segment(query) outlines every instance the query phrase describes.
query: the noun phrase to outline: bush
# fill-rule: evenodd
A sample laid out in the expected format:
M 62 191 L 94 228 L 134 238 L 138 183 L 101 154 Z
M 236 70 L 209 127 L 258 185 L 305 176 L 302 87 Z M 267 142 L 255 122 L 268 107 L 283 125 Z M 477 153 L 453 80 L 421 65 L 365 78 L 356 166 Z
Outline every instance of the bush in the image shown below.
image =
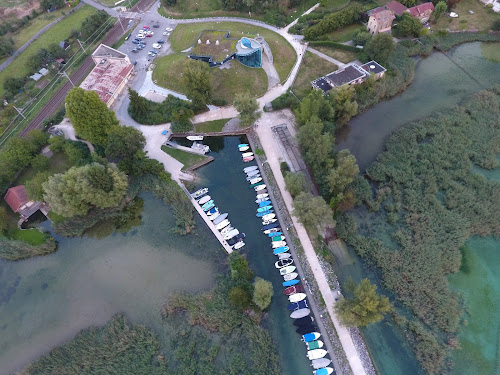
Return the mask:
M 371 36 L 369 32 L 365 30 L 358 30 L 353 37 L 353 41 L 355 45 L 359 45 L 363 46 L 370 40 Z
M 279 110 L 285 108 L 289 108 L 293 109 L 297 107 L 300 103 L 296 96 L 291 93 L 288 91 L 272 101 L 271 103 L 273 110 Z
M 491 28 L 491 30 L 498 31 L 500 31 L 500 20 L 495 20 L 492 25 Z
M 359 20 L 363 10 L 362 6 L 359 4 L 353 4 L 337 12 L 332 13 L 320 21 L 318 23 L 303 30 L 303 34 L 307 40 L 314 40 L 325 34 L 338 29 L 344 26 L 350 25 Z
M 269 10 L 265 13 L 264 18 L 264 22 L 268 23 L 269 24 L 274 25 L 278 27 L 282 27 L 287 25 L 287 17 L 282 13 L 275 9 L 271 10 Z
M 290 169 L 286 161 L 284 161 L 280 163 L 280 169 L 283 176 L 287 175 L 285 174 L 291 171 L 290 170 Z
M 49 161 L 48 157 L 44 156 L 45 155 L 37 154 L 31 161 L 31 165 L 34 169 L 38 171 L 42 171 L 47 169 L 49 165 Z

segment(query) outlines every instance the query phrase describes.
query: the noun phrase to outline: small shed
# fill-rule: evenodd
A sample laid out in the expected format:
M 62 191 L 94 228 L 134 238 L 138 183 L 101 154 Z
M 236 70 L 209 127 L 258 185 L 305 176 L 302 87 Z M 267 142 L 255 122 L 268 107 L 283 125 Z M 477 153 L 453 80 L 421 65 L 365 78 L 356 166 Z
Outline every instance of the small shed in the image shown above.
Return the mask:
M 29 202 L 29 201 L 24 185 L 18 185 L 20 186 L 13 187 L 8 190 L 4 198 L 5 202 L 10 206 L 13 211 L 17 213 L 25 204 Z
M 65 50 L 67 50 L 70 46 L 70 44 L 66 41 L 61 41 L 59 44 L 59 46 Z
M 39 70 L 39 73 L 43 76 L 45 76 L 49 74 L 49 70 L 45 68 L 43 68 Z
M 34 79 L 32 80 L 38 81 L 41 77 L 42 79 L 42 75 L 40 73 L 36 73 L 32 75 L 28 78 Z

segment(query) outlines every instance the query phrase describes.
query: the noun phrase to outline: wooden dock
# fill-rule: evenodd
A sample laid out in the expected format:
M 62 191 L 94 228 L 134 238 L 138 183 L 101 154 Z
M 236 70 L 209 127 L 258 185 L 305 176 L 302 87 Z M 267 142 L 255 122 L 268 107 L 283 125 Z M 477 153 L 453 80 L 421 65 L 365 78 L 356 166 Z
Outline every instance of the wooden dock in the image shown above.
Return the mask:
M 215 227 L 201 207 L 191 195 L 185 187 L 184 185 L 181 185 L 182 188 L 187 195 L 192 204 L 203 220 L 204 220 L 208 227 L 219 241 L 222 246 L 227 253 L 231 254 L 233 251 L 231 247 L 223 237 L 221 234 Z

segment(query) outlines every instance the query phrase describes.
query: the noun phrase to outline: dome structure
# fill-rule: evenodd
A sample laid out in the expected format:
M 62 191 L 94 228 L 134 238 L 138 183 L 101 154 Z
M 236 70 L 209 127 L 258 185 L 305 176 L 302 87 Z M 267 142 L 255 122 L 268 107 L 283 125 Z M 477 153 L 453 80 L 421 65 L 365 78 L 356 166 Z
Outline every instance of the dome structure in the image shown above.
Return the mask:
M 242 38 L 241 41 L 241 47 L 245 49 L 250 48 L 252 48 L 252 44 L 250 40 L 247 38 Z

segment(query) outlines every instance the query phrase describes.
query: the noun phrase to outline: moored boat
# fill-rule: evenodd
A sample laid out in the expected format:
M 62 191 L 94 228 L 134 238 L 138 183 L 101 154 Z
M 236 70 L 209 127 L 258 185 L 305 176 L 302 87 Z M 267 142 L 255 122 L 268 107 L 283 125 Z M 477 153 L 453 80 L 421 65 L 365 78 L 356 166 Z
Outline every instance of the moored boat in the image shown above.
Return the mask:
M 307 356 L 310 360 L 322 358 L 328 353 L 326 350 L 322 349 L 316 349 L 307 352 Z M 318 371 L 317 369 L 316 371 Z
M 295 279 L 298 277 L 298 273 L 294 272 L 291 273 L 283 275 L 284 282 L 285 281 L 287 281 Z
M 288 310 L 293 310 L 291 311 L 297 310 L 303 308 L 307 308 L 309 307 L 307 301 L 308 300 L 302 300 L 302 301 L 290 303 L 287 307 Z M 312 341 L 311 339 L 310 341 Z
M 260 207 L 264 207 L 271 204 L 272 202 L 270 200 L 266 200 L 262 202 L 259 202 L 258 205 Z
M 296 268 L 295 266 L 288 266 L 280 269 L 280 274 L 281 276 L 292 273 L 293 272 L 297 269 Z
M 283 234 L 282 232 L 272 232 L 267 235 L 271 238 L 277 236 L 279 236 Z
M 255 188 L 259 186 L 264 184 L 264 182 L 262 181 L 255 183 L 249 186 L 252 188 Z
M 276 248 L 282 247 L 283 246 L 287 246 L 286 241 L 276 241 L 278 242 L 273 242 L 271 245 L 273 249 Z
M 264 184 L 260 184 L 262 185 L 259 185 L 255 187 L 254 188 L 255 191 L 261 191 L 266 188 L 266 185 Z
M 263 220 L 268 220 L 272 219 L 276 217 L 276 214 L 273 213 L 268 215 L 263 216 Z
M 307 349 L 310 350 L 318 349 L 323 347 L 323 342 L 320 340 L 314 340 L 316 341 L 307 342 L 306 345 Z
M 268 224 L 263 226 L 262 229 L 264 231 L 269 229 L 273 229 L 279 227 L 279 223 L 275 222 L 275 223 Z M 273 210 L 268 210 L 270 211 L 265 211 L 268 212 L 273 212 Z M 265 216 L 264 214 L 263 216 Z
M 284 253 L 288 251 L 289 249 L 289 247 L 287 246 L 282 246 L 284 247 L 275 248 L 274 250 L 274 254 L 276 255 Z
M 266 225 L 271 224 L 277 222 L 277 219 L 272 219 L 268 220 L 264 220 L 262 221 L 262 225 Z
M 230 231 L 234 229 L 231 225 L 229 225 L 227 226 L 220 231 L 222 235 L 224 235 Z
M 213 204 L 214 204 L 214 201 L 212 200 L 207 201 L 205 204 L 202 205 L 202 209 L 204 209 Z
M 319 369 L 323 368 L 327 366 L 331 363 L 331 360 L 327 358 L 322 358 L 320 359 L 316 359 L 312 361 L 311 366 L 315 369 Z
M 274 233 L 282 230 L 281 229 L 278 225 L 278 227 L 274 228 L 267 229 L 263 231 L 263 233 L 268 235 L 272 233 Z
M 199 135 L 194 135 L 190 136 L 187 136 L 186 138 L 191 141 L 200 141 L 204 139 L 204 137 Z
M 293 279 L 295 280 L 291 280 L 283 282 L 282 285 L 285 287 L 291 286 L 295 285 L 299 283 L 299 280 Z
M 225 234 L 223 238 L 226 240 L 228 240 L 235 236 L 239 234 L 239 230 L 238 229 L 234 229 Z
M 299 318 L 294 320 L 293 325 L 298 326 L 304 326 L 311 325 L 314 320 L 311 316 L 305 316 L 307 317 Z
M 290 317 L 293 319 L 297 319 L 305 317 L 309 315 L 310 315 L 310 309 L 304 308 L 305 309 L 300 309 L 295 311 L 290 314 Z
M 259 174 L 260 174 L 260 170 L 256 169 L 253 169 L 255 170 L 251 170 L 244 173 L 246 173 L 247 177 L 251 177 L 256 175 Z
M 208 193 L 208 188 L 202 188 L 191 194 L 191 196 L 195 199 L 197 199 Z
M 202 205 L 206 203 L 211 200 L 211 197 L 208 195 L 206 195 L 203 197 L 199 200 L 198 199 L 198 204 Z
M 297 294 L 293 294 L 289 295 L 289 301 L 292 302 L 298 302 L 303 300 L 308 296 L 304 293 L 295 293 Z
M 285 240 L 285 236 L 281 235 L 279 235 L 277 236 L 271 237 L 272 242 L 284 241 Z
M 254 155 L 252 152 L 246 152 L 242 154 L 242 157 L 247 158 L 245 157 L 250 157 Z
M 243 158 L 243 162 L 249 162 L 253 160 L 254 160 L 254 156 L 249 156 L 251 157 L 245 157 Z
M 271 205 L 266 205 L 268 206 L 259 207 L 257 210 L 257 212 L 264 212 L 269 210 L 274 207 Z
M 258 203 L 264 202 L 269 200 L 269 198 L 267 197 L 265 198 L 260 198 L 255 200 L 255 203 L 260 204 Z
M 279 260 L 275 262 L 275 267 L 277 268 L 281 268 L 286 267 L 292 264 L 293 263 L 293 259 L 288 259 L 284 260 Z
M 262 178 L 261 177 L 257 177 L 255 178 L 250 180 L 249 182 L 252 186 L 253 185 L 262 181 Z
M 238 148 L 242 147 L 249 146 L 248 144 L 238 144 Z
M 266 198 L 270 195 L 268 194 L 258 194 L 256 197 L 257 199 Z
M 288 295 L 292 295 L 292 294 L 304 292 L 304 289 L 302 285 L 297 285 L 295 286 L 291 286 L 287 288 L 283 291 L 283 294 Z
M 247 172 L 253 171 L 258 169 L 258 166 L 250 166 L 243 169 L 244 174 L 245 173 L 249 173 Z
M 262 178 L 262 176 L 258 173 L 246 177 L 246 181 L 247 181 L 252 184 L 251 180 L 259 178 Z
M 219 208 L 215 207 L 213 208 L 206 212 L 206 213 L 208 216 L 213 215 L 217 213 L 219 213 L 218 209 Z
M 246 237 L 245 233 L 241 233 L 236 236 L 228 240 L 227 239 L 227 243 L 231 246 L 234 245 L 238 242 L 244 240 L 242 239 Z
M 214 214 L 208 216 L 209 220 L 214 221 L 218 216 L 219 218 L 220 214 L 219 212 L 215 212 Z
M 321 334 L 317 332 L 311 332 L 306 334 L 302 337 L 304 342 L 310 342 L 316 340 L 321 337 Z M 327 365 L 321 366 L 322 367 L 326 366 L 330 363 L 325 364 Z
M 309 324 L 304 326 L 299 326 L 296 330 L 297 333 L 302 334 L 303 334 L 317 330 L 317 326 L 316 328 L 313 324 Z
M 228 217 L 228 213 L 224 213 L 222 214 L 221 214 L 214 220 L 213 221 L 213 222 L 216 226 L 218 224 Z
M 270 213 L 274 212 L 274 210 L 267 210 L 269 211 L 261 212 L 257 212 L 256 215 L 258 217 L 262 217 Z M 271 225 L 273 224 L 268 224 Z M 269 229 L 271 229 L 270 227 Z
M 243 147 L 239 147 L 239 151 L 242 152 L 249 150 L 250 147 L 248 146 L 241 146 Z
M 318 369 L 315 371 L 313 371 L 313 374 L 316 375 L 328 375 L 332 374 L 334 370 L 330 367 L 326 367 Z
M 286 259 L 291 258 L 291 254 L 289 253 L 285 253 L 287 252 L 278 254 L 278 256 L 280 260 L 282 259 Z
M 244 245 L 245 247 L 245 243 L 242 241 L 239 242 L 234 245 L 234 249 L 237 250 L 243 247 Z
M 206 212 L 210 210 L 215 206 L 214 202 L 212 202 L 204 208 L 202 209 Z
M 216 229 L 219 230 L 221 230 L 230 224 L 229 220 L 226 219 L 224 220 L 218 224 L 216 225 Z

